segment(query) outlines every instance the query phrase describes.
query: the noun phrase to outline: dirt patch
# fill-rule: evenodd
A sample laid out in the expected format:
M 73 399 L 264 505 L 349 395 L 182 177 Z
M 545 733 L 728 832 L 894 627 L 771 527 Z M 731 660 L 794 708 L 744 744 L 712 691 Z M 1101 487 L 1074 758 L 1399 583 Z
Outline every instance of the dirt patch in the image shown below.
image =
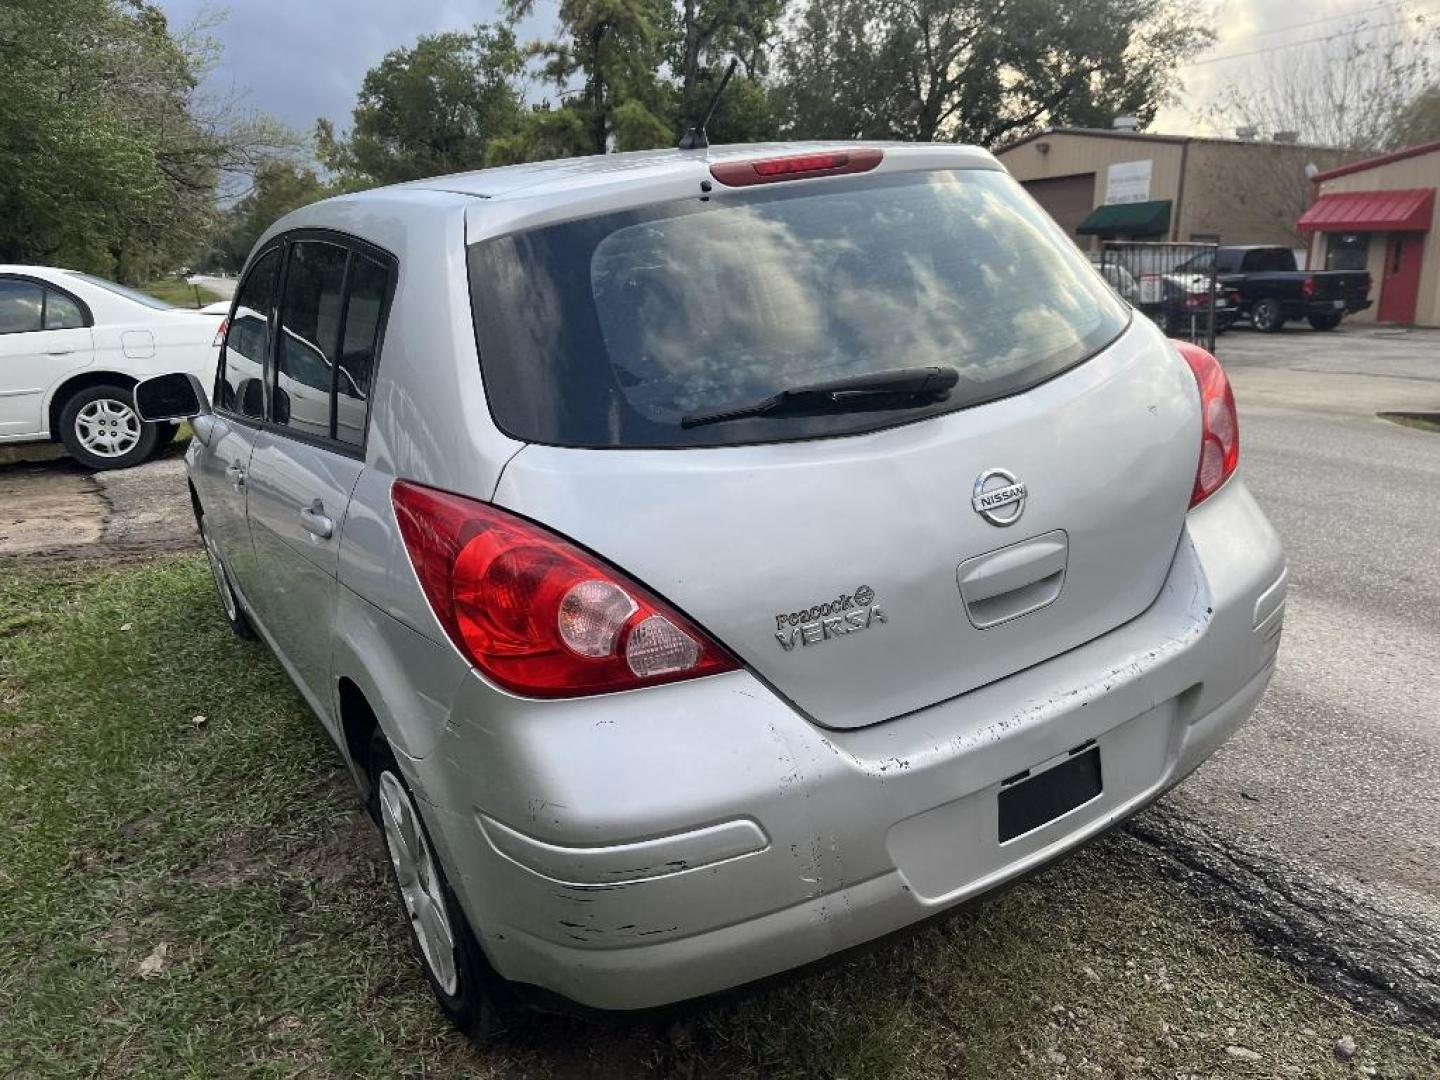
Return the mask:
M 185 477 L 184 448 L 176 445 L 155 459 L 135 468 L 92 474 L 67 458 L 0 465 L 0 556 L 55 559 L 105 558 L 126 559 L 193 547 L 198 543 Z
M 0 468 L 0 542 L 0 554 L 15 555 L 60 551 L 93 544 L 100 540 L 108 507 L 95 480 L 72 463 L 59 461 L 16 465 Z

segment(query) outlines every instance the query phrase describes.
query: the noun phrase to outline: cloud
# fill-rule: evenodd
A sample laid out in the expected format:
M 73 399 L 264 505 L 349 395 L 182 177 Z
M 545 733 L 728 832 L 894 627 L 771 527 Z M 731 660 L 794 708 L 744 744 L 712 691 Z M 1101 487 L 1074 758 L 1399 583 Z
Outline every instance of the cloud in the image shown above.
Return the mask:
M 1213 10 L 1213 25 L 1217 33 L 1216 44 L 1179 72 L 1184 85 L 1178 103 L 1161 110 L 1150 130 L 1163 133 L 1234 136 L 1234 128 L 1225 128 L 1202 116 L 1206 107 L 1219 100 L 1228 87 L 1260 78 L 1271 65 L 1307 55 L 1306 48 L 1297 44 L 1349 30 L 1357 19 L 1365 17 L 1372 26 L 1400 18 L 1407 6 L 1404 0 L 1328 0 L 1312 3 L 1297 3 L 1292 0 L 1222 0 Z
M 224 47 L 219 64 L 204 89 L 219 96 L 240 96 L 245 106 L 268 114 L 307 135 L 322 116 L 345 128 L 364 74 L 390 50 L 412 44 L 418 36 L 450 30 L 464 30 L 499 17 L 499 0 L 462 3 L 443 0 L 356 3 L 351 0 L 245 0 L 228 8 L 206 0 L 157 0 L 175 30 L 201 19 L 220 18 L 210 33 Z M 553 3 L 543 0 L 536 6 L 544 15 L 521 25 L 521 38 L 547 32 L 553 19 Z

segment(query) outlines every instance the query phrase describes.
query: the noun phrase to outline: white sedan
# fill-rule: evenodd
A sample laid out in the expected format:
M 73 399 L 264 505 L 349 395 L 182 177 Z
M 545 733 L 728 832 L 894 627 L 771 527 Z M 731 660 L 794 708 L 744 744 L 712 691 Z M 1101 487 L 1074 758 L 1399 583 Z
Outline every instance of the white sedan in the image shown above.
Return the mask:
M 80 272 L 47 267 L 0 265 L 0 443 L 59 440 L 73 457 L 91 469 L 109 469 L 138 465 L 173 436 L 175 425 L 142 423 L 134 408 L 131 391 L 138 380 L 165 373 L 194 373 L 206 384 L 213 380 L 222 313 L 182 310 L 124 286 Z

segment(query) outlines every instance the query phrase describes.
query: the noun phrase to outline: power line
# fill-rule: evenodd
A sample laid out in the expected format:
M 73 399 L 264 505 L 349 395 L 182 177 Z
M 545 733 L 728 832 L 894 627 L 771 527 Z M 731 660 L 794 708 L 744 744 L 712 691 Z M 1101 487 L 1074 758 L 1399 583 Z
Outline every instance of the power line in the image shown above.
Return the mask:
M 1309 28 L 1309 27 L 1339 20 L 1360 20 L 1372 14 L 1394 8 L 1407 8 L 1406 14 L 1430 14 L 1426 11 L 1410 12 L 1411 0 L 1386 0 L 1369 8 L 1321 17 L 1268 30 L 1238 36 L 1227 41 L 1227 45 Z
M 1353 37 L 1372 31 L 1406 24 L 1410 21 L 1407 17 L 1383 22 L 1369 24 L 1329 34 L 1237 53 L 1229 53 L 1180 65 L 1181 70 L 1300 47 L 1306 45 L 1323 43 L 1346 37 Z

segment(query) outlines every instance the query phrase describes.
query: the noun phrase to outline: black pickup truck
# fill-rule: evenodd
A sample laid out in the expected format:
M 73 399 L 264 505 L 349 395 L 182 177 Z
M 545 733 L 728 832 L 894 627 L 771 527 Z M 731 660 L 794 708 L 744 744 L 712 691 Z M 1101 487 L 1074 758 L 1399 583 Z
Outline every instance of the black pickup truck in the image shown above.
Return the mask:
M 1221 246 L 1213 254 L 1217 282 L 1241 318 L 1248 318 L 1257 331 L 1278 332 L 1287 320 L 1307 319 L 1315 330 L 1332 330 L 1346 314 L 1369 308 L 1370 275 L 1364 271 L 1298 271 L 1293 251 L 1284 247 L 1256 246 Z M 1208 273 L 1212 256 L 1208 251 L 1183 262 L 1176 270 Z

